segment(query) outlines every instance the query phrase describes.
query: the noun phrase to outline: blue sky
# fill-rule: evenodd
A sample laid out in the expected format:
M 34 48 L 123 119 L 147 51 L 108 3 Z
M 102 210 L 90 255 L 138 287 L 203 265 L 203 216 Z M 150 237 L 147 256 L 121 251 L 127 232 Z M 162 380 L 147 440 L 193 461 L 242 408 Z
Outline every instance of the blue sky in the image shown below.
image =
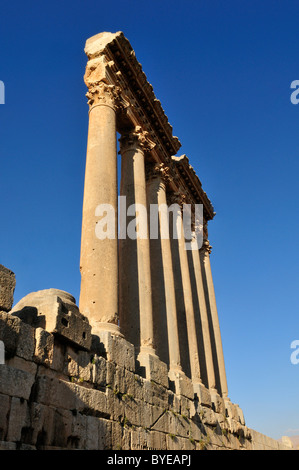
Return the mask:
M 298 32 L 299 2 L 286 0 L 241 2 L 236 0 L 132 1 L 12 1 L 2 0 L 0 19 L 0 78 L 5 84 L 5 105 L 0 105 L 0 158 L 1 166 L 0 229 L 1 263 L 14 271 L 17 279 L 15 302 L 31 291 L 53 287 L 66 290 L 79 299 L 80 279 L 79 266 L 81 221 L 88 115 L 83 78 L 86 60 L 83 49 L 87 38 L 102 31 L 122 31 L 129 40 L 182 145 L 178 155 L 187 154 L 218 214 L 209 226 L 209 239 L 213 247 L 212 264 L 231 400 L 243 408 L 247 425 L 274 438 L 299 433 L 299 408 L 298 403 L 299 365 L 290 364 L 291 342 L 299 338 L 299 274 L 298 212 L 299 190 L 299 107 L 290 103 L 291 81 L 299 79 L 298 55 L 299 37 Z

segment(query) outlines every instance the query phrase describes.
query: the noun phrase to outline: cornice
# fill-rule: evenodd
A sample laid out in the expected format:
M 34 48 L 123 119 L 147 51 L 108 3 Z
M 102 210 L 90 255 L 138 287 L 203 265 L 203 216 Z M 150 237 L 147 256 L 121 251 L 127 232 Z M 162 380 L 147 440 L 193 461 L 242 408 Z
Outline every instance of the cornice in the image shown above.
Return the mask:
M 172 155 L 172 160 L 177 171 L 178 178 L 182 180 L 190 196 L 194 201 L 194 203 L 203 204 L 204 216 L 206 220 L 210 220 L 214 218 L 215 214 L 213 206 L 205 191 L 203 190 L 201 182 L 192 166 L 190 165 L 188 157 L 185 155 L 177 157 Z
M 130 44 L 121 31 L 116 33 L 101 33 L 88 39 L 86 43 L 85 52 L 89 60 L 95 62 L 99 57 L 104 57 L 105 67 L 104 80 L 112 84 L 120 87 L 132 105 L 126 110 L 133 126 L 140 125 L 145 129 L 156 142 L 156 150 L 162 152 L 166 156 L 166 160 L 177 153 L 181 145 L 177 137 L 173 136 L 173 130 L 163 109 L 160 102 L 155 96 L 152 85 L 148 81 L 140 63 L 136 59 L 135 53 Z

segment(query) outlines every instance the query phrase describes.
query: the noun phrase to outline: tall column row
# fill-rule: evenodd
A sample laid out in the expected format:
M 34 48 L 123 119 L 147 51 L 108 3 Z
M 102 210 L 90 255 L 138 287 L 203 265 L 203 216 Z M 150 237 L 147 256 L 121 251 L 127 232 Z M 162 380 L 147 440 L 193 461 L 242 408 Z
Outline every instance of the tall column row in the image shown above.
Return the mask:
M 134 345 L 139 363 L 147 368 L 152 361 L 160 361 L 168 366 L 169 379 L 178 385 L 189 376 L 195 392 L 201 395 L 207 390 L 227 398 L 227 388 L 220 331 L 207 243 L 188 254 L 186 248 L 182 215 L 182 198 L 177 194 L 169 194 L 169 174 L 165 166 L 154 164 L 146 168 L 145 161 L 155 145 L 140 126 L 122 134 L 120 141 L 121 164 L 120 199 L 125 204 L 121 209 L 118 222 L 117 142 L 116 126 L 119 103 L 119 94 L 116 87 L 101 82 L 90 88 L 88 95 L 90 108 L 83 208 L 80 269 L 81 275 L 80 311 L 89 318 L 94 334 L 100 335 L 103 330 L 122 336 Z M 97 226 L 106 211 L 110 218 L 107 222 L 107 237 L 98 237 Z M 157 227 L 154 226 L 151 209 L 154 205 L 157 217 Z M 176 239 L 172 235 L 174 227 L 182 235 Z M 122 228 L 125 216 L 125 233 L 119 233 L 119 221 Z M 170 201 L 176 202 L 170 211 Z

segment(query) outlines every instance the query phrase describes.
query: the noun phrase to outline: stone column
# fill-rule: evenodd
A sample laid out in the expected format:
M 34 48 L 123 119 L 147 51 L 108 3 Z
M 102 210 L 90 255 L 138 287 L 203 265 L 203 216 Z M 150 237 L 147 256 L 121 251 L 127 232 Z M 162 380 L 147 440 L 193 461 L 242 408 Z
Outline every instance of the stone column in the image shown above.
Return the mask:
M 152 225 L 157 225 L 158 233 L 152 233 L 151 242 L 150 240 L 151 250 L 152 282 L 153 291 L 155 294 L 155 316 L 157 323 L 155 330 L 158 337 L 156 343 L 160 345 L 160 349 L 168 349 L 169 363 L 170 371 L 182 371 L 180 360 L 180 355 L 175 292 L 174 278 L 173 271 L 170 239 L 169 236 L 169 223 L 166 196 L 166 181 L 169 179 L 168 168 L 162 165 L 154 165 L 149 168 L 147 174 L 147 189 L 149 209 L 152 215 Z M 167 337 L 161 337 L 161 331 L 160 326 L 163 321 L 166 312 L 166 331 Z M 166 352 L 163 356 L 167 356 Z
M 181 194 L 176 194 L 171 199 L 172 205 L 174 202 L 173 220 L 173 224 L 176 224 L 178 237 L 177 241 L 178 245 L 179 257 L 182 281 L 186 317 L 188 338 L 188 342 L 192 381 L 194 389 L 202 402 L 210 402 L 209 397 L 207 397 L 207 391 L 202 382 L 201 377 L 197 338 L 195 317 L 192 298 L 192 292 L 189 269 L 185 239 L 182 213 L 182 209 L 185 198 L 185 196 Z
M 122 159 L 121 168 L 121 182 L 120 195 L 126 198 L 126 214 L 132 218 L 126 226 L 127 234 L 122 233 L 120 241 L 120 319 L 122 330 L 127 340 L 133 343 L 138 354 L 137 358 L 141 366 L 146 368 L 147 377 L 151 377 L 153 370 L 153 361 L 159 360 L 155 353 L 153 323 L 152 296 L 150 262 L 150 246 L 147 215 L 147 202 L 145 172 L 145 152 L 149 152 L 154 146 L 146 133 L 138 126 L 132 131 L 120 137 L 120 151 Z M 121 220 L 121 226 L 123 231 L 123 221 Z
M 202 247 L 201 252 L 202 261 L 203 267 L 203 271 L 205 279 L 206 297 L 210 310 L 213 332 L 215 343 L 215 349 L 216 351 L 220 385 L 221 390 L 217 390 L 224 400 L 228 398 L 228 391 L 225 367 L 220 328 L 217 309 L 216 302 L 214 287 L 211 270 L 210 259 L 211 247 L 208 240 L 205 240 Z
M 87 316 L 93 328 L 92 333 L 97 334 L 104 330 L 119 334 L 118 317 L 118 248 L 117 225 L 117 202 L 118 198 L 117 175 L 116 108 L 119 90 L 114 86 L 101 82 L 86 83 L 89 88 L 87 95 L 90 108 L 84 190 L 80 265 L 81 277 L 81 287 L 79 307 L 82 314 Z M 99 239 L 96 233 L 96 224 L 100 220 L 99 215 L 107 216 L 110 229 L 109 238 Z M 108 213 L 99 211 L 99 205 L 107 204 Z
M 211 393 L 216 393 L 216 384 L 212 350 L 208 317 L 207 307 L 205 297 L 203 281 L 201 269 L 201 265 L 199 249 L 196 235 L 197 234 L 193 233 L 193 242 L 194 246 L 191 251 L 193 264 L 199 309 L 202 328 L 203 344 L 206 363 L 207 375 L 209 389 Z

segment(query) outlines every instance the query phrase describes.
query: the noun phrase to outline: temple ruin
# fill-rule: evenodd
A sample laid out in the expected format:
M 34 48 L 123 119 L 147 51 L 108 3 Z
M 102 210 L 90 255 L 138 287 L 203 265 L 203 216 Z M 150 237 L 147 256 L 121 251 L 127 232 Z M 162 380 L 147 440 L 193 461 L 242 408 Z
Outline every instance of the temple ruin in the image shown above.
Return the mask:
M 108 449 L 121 450 L 284 449 L 284 445 L 247 427 L 241 408 L 230 400 L 210 261 L 211 248 L 208 236 L 208 224 L 215 215 L 214 209 L 186 155 L 177 155 L 181 145 L 172 128 L 128 41 L 122 32 L 114 33 L 103 32 L 87 40 L 85 50 L 88 60 L 84 78 L 88 91 L 89 121 L 83 205 L 80 269 L 81 273 L 81 288 L 78 306 L 72 294 L 53 289 L 30 293 L 13 306 L 14 273 L 0 266 L 0 340 L 5 344 L 5 364 L 0 365 L 0 449 Z M 190 208 L 191 233 L 186 236 L 183 216 L 185 207 Z M 154 220 L 150 215 L 150 207 L 156 207 L 158 232 L 152 237 Z M 98 235 L 109 209 L 113 215 L 106 222 L 106 237 Z M 203 208 L 200 224 L 194 213 L 195 205 Z M 132 223 L 137 236 L 129 237 L 125 229 Z M 178 229 L 180 237 L 173 237 L 174 228 Z M 143 218 L 138 219 L 144 208 Z M 188 242 L 192 249 L 185 249 Z

